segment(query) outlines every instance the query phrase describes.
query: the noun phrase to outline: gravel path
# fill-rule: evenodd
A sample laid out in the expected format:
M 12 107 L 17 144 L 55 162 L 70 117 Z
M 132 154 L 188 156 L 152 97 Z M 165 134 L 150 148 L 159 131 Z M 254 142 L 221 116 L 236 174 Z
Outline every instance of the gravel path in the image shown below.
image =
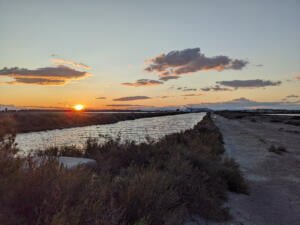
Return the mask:
M 218 116 L 214 116 L 214 120 L 216 124 L 220 129 L 223 135 L 225 144 L 226 155 L 233 158 L 238 162 L 243 173 L 249 184 L 250 192 L 250 196 L 242 195 L 230 194 L 229 199 L 229 208 L 235 220 L 228 224 L 259 225 L 300 225 L 300 127 L 276 123 L 256 122 L 252 122 L 248 120 L 231 120 Z M 271 145 L 278 146 L 284 146 L 288 152 L 281 155 L 268 151 L 268 149 Z

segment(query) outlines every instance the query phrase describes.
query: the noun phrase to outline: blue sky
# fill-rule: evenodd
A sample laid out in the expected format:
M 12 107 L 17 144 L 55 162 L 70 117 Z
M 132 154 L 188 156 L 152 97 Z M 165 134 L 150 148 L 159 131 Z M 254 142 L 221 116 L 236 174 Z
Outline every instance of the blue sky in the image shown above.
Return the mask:
M 280 1 L 156 1 L 77 1 L 50 1 L 38 0 L 32 1 L 0 0 L 0 28 L 1 32 L 0 53 L 0 69 L 15 67 L 33 70 L 39 68 L 55 66 L 50 60 L 54 58 L 66 59 L 86 64 L 92 68 L 89 72 L 90 76 L 61 85 L 41 85 L 33 83 L 6 83 L 7 79 L 12 79 L 12 75 L 7 74 L 0 77 L 0 91 L 6 95 L 0 95 L 0 104 L 7 104 L 39 106 L 60 106 L 65 107 L 80 102 L 95 108 L 104 108 L 108 104 L 114 103 L 112 99 L 125 96 L 151 96 L 150 100 L 138 100 L 137 104 L 164 106 L 224 101 L 244 97 L 256 101 L 279 101 L 288 95 L 300 95 L 300 81 L 296 79 L 300 74 L 300 0 Z M 158 73 L 145 71 L 145 60 L 154 58 L 160 54 L 189 49 L 198 48 L 207 57 L 223 55 L 235 59 L 245 60 L 249 63 L 240 70 L 208 71 L 200 70 L 152 87 L 131 87 L 120 84 L 126 82 L 134 82 L 139 79 L 158 80 Z M 263 87 L 239 88 L 233 91 L 201 92 L 201 88 L 215 85 L 216 81 L 233 80 L 255 80 L 282 81 L 280 85 Z M 197 89 L 198 97 L 185 97 L 173 87 L 189 87 Z M 156 100 L 157 96 L 172 96 L 172 98 Z M 100 96 L 105 96 L 106 100 L 98 101 L 94 100 Z

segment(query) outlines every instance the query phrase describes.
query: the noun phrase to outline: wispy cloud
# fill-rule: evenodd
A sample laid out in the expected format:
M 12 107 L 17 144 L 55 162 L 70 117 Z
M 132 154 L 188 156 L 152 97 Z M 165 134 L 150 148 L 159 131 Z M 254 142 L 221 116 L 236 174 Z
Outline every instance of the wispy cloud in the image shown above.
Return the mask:
M 65 65 L 73 67 L 80 69 L 90 70 L 91 68 L 91 67 L 83 63 L 77 62 L 73 60 L 66 59 L 60 58 L 53 58 L 52 57 L 51 62 L 57 65 Z M 56 57 L 58 56 L 56 55 L 51 55 Z
M 300 96 L 296 95 L 290 95 L 286 96 L 286 98 L 298 98 Z
M 56 67 L 47 67 L 35 69 L 28 69 L 15 67 L 11 68 L 4 68 L 0 70 L 0 76 L 5 76 L 13 79 L 13 81 L 4 82 L 7 84 L 26 84 L 49 85 L 62 85 L 68 82 L 68 81 L 80 79 L 87 77 L 89 74 L 86 72 L 78 71 L 74 69 L 70 68 L 66 66 L 58 66 Z
M 126 104 L 110 104 L 105 106 L 112 107 L 143 107 L 146 105 L 140 105 Z
M 163 76 L 159 78 L 159 80 L 166 81 L 174 79 L 178 79 L 180 77 L 178 76 Z
M 231 91 L 235 89 L 224 87 L 219 86 L 221 85 L 216 85 L 214 86 L 206 87 L 199 89 L 206 92 L 209 91 Z
M 174 89 L 180 91 L 186 92 L 191 91 L 197 91 L 197 88 L 192 88 L 184 86 L 185 87 L 177 87 L 173 86 L 168 89 Z
M 114 101 L 131 101 L 142 100 L 151 99 L 151 97 L 145 96 L 129 96 L 127 97 L 116 98 L 112 100 Z
M 95 99 L 99 100 L 103 100 L 107 98 L 105 97 L 98 97 Z
M 172 79 L 177 79 L 173 77 L 176 77 L 182 75 L 199 71 L 207 70 L 211 70 L 222 71 L 228 69 L 236 70 L 240 70 L 245 67 L 248 63 L 248 61 L 240 59 L 233 59 L 227 56 L 219 55 L 220 56 L 208 57 L 200 52 L 200 48 L 191 48 L 193 49 L 188 49 L 172 51 L 166 54 L 164 53 L 157 56 L 146 61 L 147 65 L 145 70 L 149 72 L 157 72 L 161 79 L 168 80 L 168 78 L 163 77 L 172 77 Z
M 197 89 L 195 88 L 184 88 L 180 90 L 186 92 L 193 91 L 197 91 Z
M 164 99 L 173 97 L 175 96 L 158 96 L 158 98 Z
M 137 80 L 138 81 L 132 83 L 128 82 L 126 83 L 122 83 L 122 85 L 135 87 L 146 86 L 154 86 L 163 84 L 163 82 L 157 80 L 145 79 L 141 79 Z
M 186 94 L 181 96 L 188 97 L 193 97 L 197 96 L 201 96 L 204 94 L 199 93 L 197 94 Z
M 283 98 L 282 101 L 291 102 L 298 102 L 298 98 L 300 98 L 300 96 L 292 94 L 293 95 L 289 95 Z

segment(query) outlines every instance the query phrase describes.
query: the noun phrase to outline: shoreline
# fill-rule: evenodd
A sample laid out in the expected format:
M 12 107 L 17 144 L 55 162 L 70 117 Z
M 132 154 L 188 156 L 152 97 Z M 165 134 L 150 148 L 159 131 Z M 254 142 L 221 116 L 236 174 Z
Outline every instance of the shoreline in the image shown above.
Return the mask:
M 45 131 L 59 129 L 71 128 L 88 126 L 93 125 L 113 124 L 121 121 L 132 120 L 143 118 L 157 117 L 164 116 L 169 116 L 181 114 L 185 114 L 187 112 L 153 112 L 137 113 L 133 112 L 125 113 L 95 113 L 75 112 L 72 111 L 68 112 L 16 112 L 0 113 L 0 132 L 17 133 L 25 133 L 32 132 Z
M 0 206 L 11 216 L 2 215 L 8 224 L 12 222 L 8 219 L 19 218 L 23 223 L 30 224 L 38 219 L 41 223 L 50 218 L 55 218 L 59 214 L 64 221 L 72 221 L 77 218 L 80 223 L 89 219 L 91 225 L 95 221 L 112 224 L 145 224 L 149 225 L 172 224 L 181 225 L 193 215 L 199 215 L 204 218 L 220 221 L 227 221 L 231 217 L 224 203 L 227 202 L 228 191 L 247 195 L 248 189 L 236 163 L 232 160 L 223 158 L 224 149 L 222 135 L 208 114 L 196 125 L 191 129 L 166 136 L 157 142 L 153 142 L 137 144 L 129 142 L 123 144 L 113 140 L 102 145 L 92 140 L 88 141 L 83 151 L 75 148 L 50 149 L 38 156 L 46 158 L 36 164 L 30 160 L 26 170 L 22 169 L 21 159 L 10 156 L 0 157 L 0 168 L 9 166 L 11 172 L 2 174 L 7 182 L 1 183 L 1 190 L 5 193 L 9 193 L 10 198 L 0 197 Z M 73 158 L 63 158 L 67 164 L 64 168 L 56 159 L 64 156 L 77 157 L 77 162 L 82 163 L 81 157 L 94 160 L 95 164 L 92 169 L 81 166 L 73 168 Z M 35 192 L 29 191 L 35 186 Z M 44 214 L 34 212 L 49 212 Z M 54 195 L 58 198 L 48 197 Z M 83 215 L 79 219 L 77 215 Z

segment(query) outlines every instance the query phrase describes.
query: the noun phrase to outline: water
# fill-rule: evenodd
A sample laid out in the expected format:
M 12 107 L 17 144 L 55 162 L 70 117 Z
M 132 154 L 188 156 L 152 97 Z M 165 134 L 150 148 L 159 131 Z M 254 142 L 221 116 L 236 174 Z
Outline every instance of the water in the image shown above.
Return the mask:
M 16 141 L 20 149 L 25 152 L 33 150 L 40 150 L 57 146 L 57 147 L 74 145 L 78 147 L 83 147 L 88 138 L 98 138 L 99 142 L 104 142 L 109 139 L 102 136 L 108 136 L 115 139 L 120 135 L 121 141 L 130 140 L 139 143 L 146 141 L 147 137 L 157 140 L 168 134 L 180 132 L 191 128 L 203 119 L 206 113 L 191 113 L 185 114 L 138 119 L 134 120 L 122 121 L 112 124 L 98 125 L 54 130 L 48 131 L 24 133 L 18 134 L 16 137 Z

